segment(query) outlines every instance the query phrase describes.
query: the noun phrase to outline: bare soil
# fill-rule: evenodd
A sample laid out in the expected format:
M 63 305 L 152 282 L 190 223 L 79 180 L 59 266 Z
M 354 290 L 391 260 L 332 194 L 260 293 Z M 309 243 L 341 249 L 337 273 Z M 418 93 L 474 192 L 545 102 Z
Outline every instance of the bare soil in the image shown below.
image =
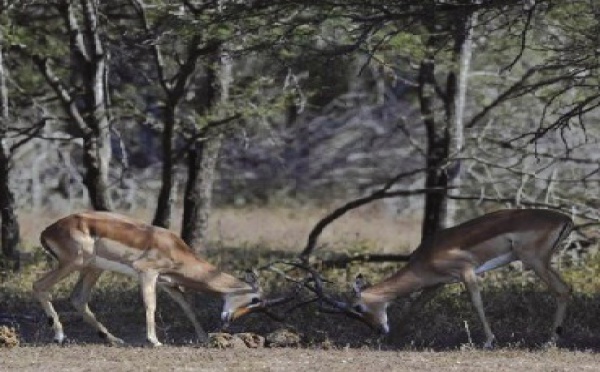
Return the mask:
M 224 350 L 179 346 L 166 346 L 159 348 L 126 347 L 116 348 L 97 345 L 71 345 L 64 347 L 48 345 L 37 347 L 23 347 L 0 350 L 0 371 L 125 371 L 140 370 L 183 371 L 187 370 L 202 371 L 326 371 L 330 372 L 339 371 L 493 371 L 597 371 L 600 367 L 600 357 L 597 353 L 577 352 L 556 349 L 535 352 L 505 349 L 490 351 L 474 350 L 443 352 L 419 351 L 381 351 L 366 349 L 319 350 L 298 348 L 264 349 L 228 349 Z

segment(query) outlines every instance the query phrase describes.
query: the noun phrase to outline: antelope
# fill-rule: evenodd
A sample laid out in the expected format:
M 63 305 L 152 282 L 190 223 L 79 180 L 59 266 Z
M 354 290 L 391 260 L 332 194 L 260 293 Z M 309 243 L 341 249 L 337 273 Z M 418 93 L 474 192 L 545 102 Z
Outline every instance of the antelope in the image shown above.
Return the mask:
M 52 304 L 49 289 L 71 273 L 78 271 L 79 277 L 70 297 L 72 304 L 82 314 L 84 321 L 96 328 L 100 336 L 113 345 L 124 344 L 123 340 L 111 334 L 103 324 L 98 321 L 88 306 L 92 289 L 103 272 L 110 271 L 133 277 L 139 280 L 146 315 L 147 341 L 154 346 L 161 345 L 155 333 L 156 288 L 158 284 L 182 309 L 193 325 L 199 341 L 206 341 L 208 336 L 196 318 L 194 313 L 183 294 L 183 288 L 220 296 L 224 301 L 221 319 L 226 324 L 246 314 L 253 312 L 268 312 L 268 308 L 291 300 L 295 294 L 275 299 L 264 299 L 256 275 L 247 273 L 245 281 L 221 271 L 206 261 L 197 257 L 189 246 L 173 232 L 159 227 L 151 226 L 119 214 L 107 212 L 84 212 L 70 215 L 59 220 L 49 226 L 41 233 L 40 240 L 44 249 L 58 261 L 57 267 L 45 274 L 33 284 L 33 291 L 43 308 L 53 329 L 55 342 L 63 343 L 65 339 L 62 325 Z
M 478 275 L 520 259 L 524 267 L 532 269 L 547 286 L 556 299 L 557 305 L 552 327 L 553 332 L 549 342 L 554 344 L 562 332 L 562 325 L 571 292 L 570 288 L 550 264 L 552 254 L 575 227 L 570 217 L 556 211 L 537 209 L 508 209 L 487 214 L 450 228 L 441 230 L 434 236 L 425 239 L 412 254 L 407 264 L 389 278 L 369 287 L 360 273 L 354 284 L 354 300 L 350 302 L 337 301 L 326 296 L 320 286 L 320 281 L 316 281 L 317 288 L 313 289 L 329 306 L 331 311 L 341 312 L 366 323 L 383 334 L 390 332 L 387 314 L 388 305 L 396 298 L 404 297 L 421 290 L 420 296 L 410 304 L 407 316 L 417 311 L 445 284 L 463 282 L 469 294 L 471 301 L 483 326 L 486 339 L 484 348 L 492 348 L 495 337 L 486 318 L 478 282 Z

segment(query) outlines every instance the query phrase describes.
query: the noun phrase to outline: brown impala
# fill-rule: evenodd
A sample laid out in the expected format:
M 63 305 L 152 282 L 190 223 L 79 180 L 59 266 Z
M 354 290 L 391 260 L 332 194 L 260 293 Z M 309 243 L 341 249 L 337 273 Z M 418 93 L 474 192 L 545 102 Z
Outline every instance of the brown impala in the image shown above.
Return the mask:
M 390 302 L 395 298 L 405 296 L 417 291 L 422 291 L 419 297 L 410 305 L 409 314 L 419 309 L 446 283 L 463 282 L 468 290 L 473 304 L 482 323 L 486 338 L 485 347 L 492 347 L 495 337 L 486 319 L 477 278 L 477 275 L 518 260 L 531 269 L 545 282 L 556 299 L 557 307 L 553 323 L 553 333 L 549 342 L 555 342 L 561 332 L 561 328 L 570 294 L 570 288 L 550 265 L 551 256 L 561 242 L 573 229 L 574 223 L 568 216 L 551 210 L 533 209 L 519 209 L 498 211 L 471 220 L 457 226 L 439 231 L 434 237 L 424 240 L 411 256 L 409 262 L 392 276 L 370 287 L 364 287 L 362 276 L 358 276 L 354 287 L 356 298 L 354 302 L 349 304 L 326 298 L 328 304 L 353 317 L 361 320 L 384 333 L 390 332 L 386 310 Z
M 147 331 L 147 341 L 156 346 L 162 345 L 157 338 L 155 330 L 156 285 L 164 290 L 179 304 L 194 326 L 199 339 L 203 342 L 208 336 L 197 320 L 193 311 L 183 296 L 181 287 L 217 295 L 224 299 L 222 318 L 224 322 L 232 321 L 244 314 L 259 311 L 266 312 L 268 307 L 287 302 L 293 295 L 277 299 L 264 299 L 255 276 L 250 275 L 245 282 L 221 271 L 209 263 L 195 256 L 192 250 L 174 233 L 165 229 L 148 225 L 118 214 L 106 212 L 85 212 L 71 215 L 59 220 L 44 230 L 41 235 L 41 244 L 58 262 L 58 266 L 36 281 L 33 286 L 34 293 L 49 318 L 55 333 L 54 340 L 60 344 L 66 339 L 58 315 L 51 304 L 49 290 L 54 285 L 74 271 L 79 271 L 79 279 L 72 292 L 71 300 L 76 309 L 81 312 L 85 321 L 96 328 L 101 336 L 112 344 L 123 344 L 122 340 L 114 336 L 95 317 L 88 306 L 92 289 L 103 271 L 117 272 L 139 279 L 146 313 Z

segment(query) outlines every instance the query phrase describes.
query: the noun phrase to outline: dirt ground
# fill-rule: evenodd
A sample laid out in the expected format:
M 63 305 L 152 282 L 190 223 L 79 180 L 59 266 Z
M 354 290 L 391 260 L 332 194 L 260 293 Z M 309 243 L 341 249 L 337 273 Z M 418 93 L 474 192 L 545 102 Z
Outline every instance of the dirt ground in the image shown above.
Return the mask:
M 578 352 L 556 349 L 545 351 L 530 351 L 503 349 L 491 351 L 473 350 L 441 352 L 419 351 L 381 351 L 365 349 L 315 350 L 298 348 L 228 349 L 224 350 L 179 346 L 166 346 L 159 348 L 126 347 L 116 348 L 97 345 L 69 345 L 64 347 L 50 345 L 33 347 L 29 346 L 10 349 L 0 349 L 0 371 L 130 371 L 135 370 L 156 371 L 239 371 L 349 371 L 497 371 L 596 371 L 600 369 L 600 355 L 596 353 Z

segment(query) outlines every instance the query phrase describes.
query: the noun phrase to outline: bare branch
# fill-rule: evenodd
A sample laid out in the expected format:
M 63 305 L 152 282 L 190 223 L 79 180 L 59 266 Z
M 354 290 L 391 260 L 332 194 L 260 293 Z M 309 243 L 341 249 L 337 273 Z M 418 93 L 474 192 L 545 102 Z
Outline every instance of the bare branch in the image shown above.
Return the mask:
M 77 126 L 83 135 L 90 133 L 90 129 L 86 124 L 77 107 L 75 101 L 66 87 L 59 79 L 50 66 L 48 58 L 42 57 L 38 55 L 33 55 L 32 59 L 48 83 L 58 96 L 59 100 L 65 111 Z
M 10 155 L 14 154 L 18 149 L 34 138 L 39 137 L 39 133 L 43 130 L 47 121 L 51 119 L 48 118 L 42 118 L 30 128 L 25 132 L 25 136 L 10 146 Z
M 388 198 L 403 196 L 409 196 L 430 193 L 446 193 L 449 188 L 424 189 L 402 190 L 387 191 L 391 186 L 400 179 L 402 175 L 395 177 L 382 188 L 364 197 L 353 200 L 334 210 L 318 222 L 313 228 L 309 234 L 308 240 L 306 245 L 299 257 L 302 262 L 307 263 L 311 254 L 314 250 L 318 239 L 323 230 L 330 224 L 351 210 L 367 204 L 373 201 Z M 403 174 L 413 173 L 414 171 Z

